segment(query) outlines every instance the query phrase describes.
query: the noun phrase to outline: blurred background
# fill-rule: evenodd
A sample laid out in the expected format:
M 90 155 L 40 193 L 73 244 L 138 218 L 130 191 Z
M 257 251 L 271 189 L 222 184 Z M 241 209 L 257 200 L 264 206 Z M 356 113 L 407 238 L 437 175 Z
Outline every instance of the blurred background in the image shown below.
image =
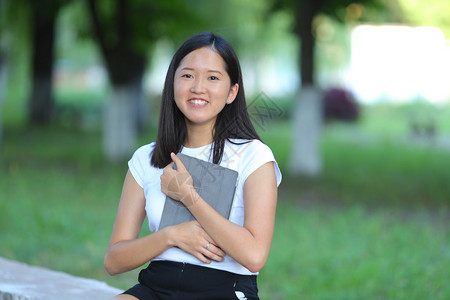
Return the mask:
M 99 279 L 124 290 L 136 282 L 138 270 L 110 278 L 104 270 L 103 259 L 114 219 L 128 160 L 136 148 L 155 140 L 160 98 L 166 71 L 173 53 L 184 40 L 198 32 L 211 31 L 224 37 L 233 45 L 241 61 L 249 113 L 264 142 L 271 147 L 284 175 L 279 191 L 276 229 L 269 261 L 259 277 L 261 299 L 450 299 L 450 258 L 449 211 L 450 193 L 450 2 L 443 0 L 259 0 L 186 1 L 140 0 L 0 0 L 0 256 L 85 277 Z M 145 227 L 141 234 L 149 234 Z

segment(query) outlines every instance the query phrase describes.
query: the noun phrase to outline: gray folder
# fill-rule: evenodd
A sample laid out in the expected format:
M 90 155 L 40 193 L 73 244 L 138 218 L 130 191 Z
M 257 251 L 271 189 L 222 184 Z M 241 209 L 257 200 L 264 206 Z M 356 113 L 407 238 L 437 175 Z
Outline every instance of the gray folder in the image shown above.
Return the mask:
M 180 153 L 178 155 L 193 179 L 193 185 L 200 197 L 204 200 L 223 216 L 228 219 L 230 214 L 236 187 L 238 173 L 239 172 Z M 172 225 L 176 225 L 186 221 L 190 221 L 195 219 L 188 209 L 182 203 L 167 196 L 166 198 L 159 229 Z

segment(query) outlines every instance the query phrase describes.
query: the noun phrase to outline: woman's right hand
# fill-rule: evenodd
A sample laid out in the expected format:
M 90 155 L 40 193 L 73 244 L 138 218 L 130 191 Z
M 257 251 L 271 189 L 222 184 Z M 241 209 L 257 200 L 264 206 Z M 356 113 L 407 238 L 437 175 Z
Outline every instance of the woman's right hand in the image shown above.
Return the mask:
M 166 229 L 170 229 L 170 238 L 175 246 L 191 254 L 204 263 L 209 263 L 213 260 L 219 262 L 223 261 L 225 255 L 225 252 L 220 249 L 211 237 L 206 232 L 197 221 L 194 220 L 169 227 Z

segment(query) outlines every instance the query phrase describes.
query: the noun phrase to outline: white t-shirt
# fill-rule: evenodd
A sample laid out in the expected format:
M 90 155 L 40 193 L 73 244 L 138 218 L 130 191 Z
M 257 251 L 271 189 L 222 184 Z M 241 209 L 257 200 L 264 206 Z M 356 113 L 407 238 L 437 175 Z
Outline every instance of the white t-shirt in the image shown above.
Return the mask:
M 245 140 L 233 140 L 233 142 L 248 142 L 244 144 L 236 145 L 227 141 L 225 142 L 224 153 L 220 165 L 235 170 L 239 172 L 237 185 L 229 219 L 230 221 L 242 226 L 244 223 L 244 201 L 243 196 L 244 184 L 248 176 L 264 164 L 273 161 L 278 185 L 280 184 L 282 176 L 277 163 L 270 148 L 258 140 L 247 141 Z M 166 197 L 161 191 L 160 180 L 163 170 L 152 166 L 150 162 L 155 143 L 151 143 L 143 146 L 136 151 L 128 164 L 131 173 L 136 181 L 144 190 L 146 202 L 145 207 L 150 229 L 153 233 L 158 230 Z M 161 254 L 152 260 L 165 260 L 183 262 L 223 270 L 239 274 L 250 275 L 258 273 L 252 273 L 246 268 L 241 265 L 228 255 L 224 256 L 224 261 L 220 262 L 213 261 L 209 264 L 203 263 L 192 255 L 176 247 L 171 247 Z M 207 161 L 212 161 L 211 144 L 197 148 L 187 148 L 183 147 L 181 153 Z

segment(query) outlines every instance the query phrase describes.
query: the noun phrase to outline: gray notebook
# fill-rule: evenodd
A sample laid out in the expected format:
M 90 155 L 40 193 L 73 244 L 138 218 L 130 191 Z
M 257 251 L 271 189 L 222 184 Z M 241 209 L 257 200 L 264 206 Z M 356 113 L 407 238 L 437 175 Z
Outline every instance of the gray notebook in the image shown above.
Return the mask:
M 238 172 L 233 170 L 180 153 L 178 155 L 193 179 L 193 185 L 199 195 L 204 200 L 223 216 L 228 219 L 230 214 L 237 182 Z M 190 221 L 195 219 L 188 209 L 181 202 L 174 200 L 170 197 L 166 197 L 159 229 L 172 225 L 176 225 L 186 221 Z

